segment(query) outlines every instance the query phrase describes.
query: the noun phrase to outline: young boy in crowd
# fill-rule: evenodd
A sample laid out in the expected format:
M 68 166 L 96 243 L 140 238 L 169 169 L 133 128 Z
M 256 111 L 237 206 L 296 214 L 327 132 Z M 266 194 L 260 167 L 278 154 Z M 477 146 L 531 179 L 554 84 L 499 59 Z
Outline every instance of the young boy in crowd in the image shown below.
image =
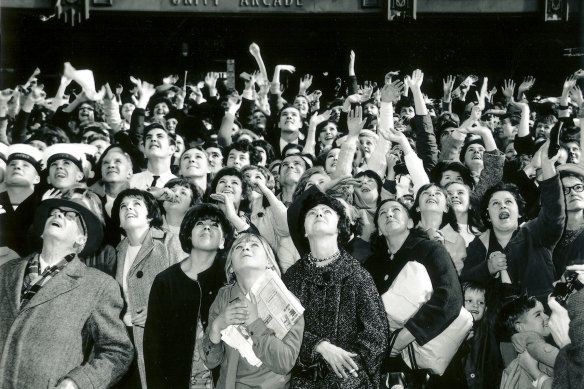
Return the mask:
M 546 342 L 545 338 L 550 335 L 550 329 L 548 325 L 549 317 L 544 311 L 543 304 L 533 297 L 522 295 L 505 304 L 499 316 L 509 334 L 512 334 L 511 341 L 517 353 L 528 352 L 538 363 L 539 370 L 549 376 L 553 376 L 553 368 L 559 349 Z M 516 357 L 503 372 L 501 388 L 506 389 L 530 387 L 532 382 L 529 374 L 520 367 Z
M 497 341 L 494 332 L 492 316 L 487 309 L 487 293 L 484 287 L 476 283 L 466 282 L 462 284 L 464 299 L 464 308 L 470 312 L 473 318 L 473 327 L 442 377 L 435 377 L 433 383 L 435 387 L 484 389 L 499 388 L 501 373 L 503 369 L 503 364 Z M 493 299 L 489 298 L 489 306 Z

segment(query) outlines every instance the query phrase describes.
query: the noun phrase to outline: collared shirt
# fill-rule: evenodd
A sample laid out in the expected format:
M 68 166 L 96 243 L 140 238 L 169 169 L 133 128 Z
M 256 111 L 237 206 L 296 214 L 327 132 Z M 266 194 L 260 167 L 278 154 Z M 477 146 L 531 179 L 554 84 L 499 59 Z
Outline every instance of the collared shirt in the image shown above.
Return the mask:
M 130 180 L 130 187 L 145 190 L 150 187 L 154 179 L 154 174 L 147 170 L 139 173 L 134 174 Z M 169 170 L 168 172 L 162 173 L 158 175 L 159 177 L 156 183 L 155 187 L 163 188 L 166 183 L 170 180 L 177 177 Z

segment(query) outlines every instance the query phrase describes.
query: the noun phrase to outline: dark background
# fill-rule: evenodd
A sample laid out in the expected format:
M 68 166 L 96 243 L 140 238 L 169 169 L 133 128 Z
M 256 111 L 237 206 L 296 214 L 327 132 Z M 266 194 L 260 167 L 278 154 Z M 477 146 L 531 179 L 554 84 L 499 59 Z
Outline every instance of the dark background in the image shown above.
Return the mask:
M 130 74 L 158 85 L 164 76 L 172 73 L 182 75 L 188 68 L 190 81 L 198 78 L 205 70 L 225 71 L 225 59 L 236 58 L 236 74 L 256 69 L 255 61 L 248 51 L 250 42 L 258 42 L 270 76 L 276 64 L 293 64 L 298 72 L 288 80 L 295 85 L 299 76 L 309 72 L 315 75 L 315 87 L 331 83 L 333 76 L 347 74 L 349 51 L 354 48 L 357 56 L 356 69 L 359 78 L 380 82 L 387 71 L 400 69 L 403 73 L 420 67 L 426 74 L 425 87 L 430 94 L 440 94 L 442 76 L 449 74 L 473 74 L 490 77 L 490 84 L 500 85 L 502 79 L 511 77 L 520 82 L 525 75 L 533 75 L 537 79 L 535 91 L 545 94 L 560 95 L 562 79 L 583 66 L 583 57 L 564 57 L 564 48 L 583 47 L 582 15 L 576 15 L 568 22 L 543 22 L 543 15 L 426 15 L 413 22 L 388 22 L 383 15 L 354 15 L 228 16 L 201 14 L 106 13 L 92 12 L 89 19 L 74 27 L 54 19 L 42 23 L 39 16 L 47 11 L 3 9 L 1 16 L 0 84 L 3 89 L 25 81 L 36 66 L 42 69 L 41 81 L 45 83 L 49 94 L 55 90 L 64 61 L 70 61 L 77 69 L 94 69 L 98 86 L 106 81 L 128 85 Z M 183 56 L 184 43 L 189 51 Z

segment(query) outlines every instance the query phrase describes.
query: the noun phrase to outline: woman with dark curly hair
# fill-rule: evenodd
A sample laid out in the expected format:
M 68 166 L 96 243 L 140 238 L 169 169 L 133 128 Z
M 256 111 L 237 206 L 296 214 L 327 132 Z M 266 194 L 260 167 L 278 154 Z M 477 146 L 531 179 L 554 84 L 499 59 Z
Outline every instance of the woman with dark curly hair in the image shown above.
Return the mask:
M 190 254 L 185 260 L 170 267 L 156 276 L 151 288 L 148 305 L 148 313 L 144 335 L 144 354 L 147 382 L 151 388 L 206 388 L 208 384 L 212 384 L 211 372 L 205 367 L 197 346 L 202 340 L 209 321 L 209 310 L 220 288 L 224 285 L 226 280 L 221 259 L 222 254 L 231 240 L 232 230 L 231 226 L 221 210 L 217 206 L 209 204 L 200 204 L 191 208 L 184 217 L 180 230 L 180 242 L 184 251 Z
M 502 182 L 488 189 L 481 203 L 481 214 L 487 231 L 476 238 L 467 248 L 467 258 L 461 273 L 461 281 L 474 281 L 485 286 L 493 282 L 497 282 L 497 278 L 502 270 L 507 270 L 511 282 L 521 286 L 521 292 L 526 292 L 534 296 L 546 306 L 549 293 L 553 290 L 553 283 L 557 278 L 554 273 L 554 265 L 552 261 L 552 253 L 564 230 L 565 214 L 565 203 L 562 197 L 562 186 L 554 165 L 557 155 L 551 159 L 548 158 L 548 147 L 546 143 L 541 154 L 541 173 L 538 177 L 541 190 L 542 207 L 538 217 L 522 225 L 520 223 L 524 213 L 525 203 L 516 185 Z
M 351 255 L 341 248 L 341 243 L 349 240 L 349 222 L 343 205 L 337 200 L 317 191 L 303 199 L 300 212 L 288 216 L 297 220 L 288 223 L 299 226 L 300 231 L 295 242 L 299 251 L 307 253 L 289 269 L 282 279 L 290 291 L 295 294 L 306 309 L 304 313 L 305 323 L 304 335 L 298 360 L 292 372 L 291 388 L 378 388 L 380 380 L 379 370 L 387 344 L 387 321 L 381 300 L 371 277 Z

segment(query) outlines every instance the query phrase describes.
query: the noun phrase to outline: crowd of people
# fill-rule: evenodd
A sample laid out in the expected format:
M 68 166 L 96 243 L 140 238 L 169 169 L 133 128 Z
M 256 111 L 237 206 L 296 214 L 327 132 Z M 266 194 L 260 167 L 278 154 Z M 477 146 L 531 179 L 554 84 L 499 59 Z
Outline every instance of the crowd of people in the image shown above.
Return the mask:
M 445 75 L 442 96 L 424 95 L 424 74 L 420 69 L 404 76 L 392 71 L 379 80 L 359 80 L 355 54 L 351 51 L 347 71 L 327 90 L 313 90 L 311 74 L 299 77 L 299 90 L 283 89 L 282 75 L 294 79 L 295 66 L 277 65 L 271 78 L 258 58 L 259 71 L 242 74 L 243 91 L 229 89 L 216 72 L 191 81 L 168 75 L 158 86 L 130 76 L 133 89 L 107 85 L 97 91 L 91 70 L 77 70 L 67 62 L 56 95 L 48 97 L 38 70 L 23 84 L 0 92 L 0 387 L 5 388 L 392 388 L 584 388 L 584 314 L 584 161 L 582 157 L 584 98 L 578 82 L 584 77 L 582 69 L 558 82 L 559 97 L 537 96 L 534 77 L 492 88 L 487 77 Z M 269 274 L 276 274 L 305 310 L 283 336 L 277 336 L 253 290 Z M 226 340 L 231 327 L 243 332 L 259 364 Z

